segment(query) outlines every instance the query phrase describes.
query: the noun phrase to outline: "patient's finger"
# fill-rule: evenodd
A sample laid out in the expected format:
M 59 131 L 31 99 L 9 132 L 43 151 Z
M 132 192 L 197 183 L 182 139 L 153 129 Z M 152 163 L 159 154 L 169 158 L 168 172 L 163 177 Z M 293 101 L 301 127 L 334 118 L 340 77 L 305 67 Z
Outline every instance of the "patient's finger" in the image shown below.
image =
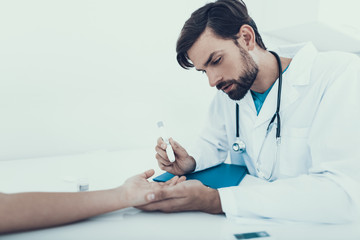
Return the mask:
M 186 177 L 185 176 L 181 176 L 177 181 L 177 183 L 176 184 L 186 181 Z
M 186 180 L 186 177 L 184 176 L 175 176 L 166 182 L 168 185 L 168 186 L 172 186 L 182 182 Z
M 154 175 L 155 172 L 154 169 L 150 169 L 146 171 L 142 174 L 139 174 L 146 179 L 147 179 Z
M 167 181 L 166 180 L 166 184 L 169 186 L 172 186 L 176 184 L 179 178 L 179 176 L 174 176 L 174 177 Z

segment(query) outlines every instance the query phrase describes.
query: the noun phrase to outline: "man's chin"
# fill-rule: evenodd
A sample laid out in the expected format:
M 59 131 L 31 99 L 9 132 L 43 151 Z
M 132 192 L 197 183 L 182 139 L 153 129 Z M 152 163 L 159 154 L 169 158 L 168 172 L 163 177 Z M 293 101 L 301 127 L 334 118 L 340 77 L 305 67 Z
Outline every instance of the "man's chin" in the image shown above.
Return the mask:
M 237 91 L 233 90 L 231 91 L 226 94 L 230 97 L 229 98 L 235 101 L 238 101 L 244 98 L 247 92 L 248 91 Z

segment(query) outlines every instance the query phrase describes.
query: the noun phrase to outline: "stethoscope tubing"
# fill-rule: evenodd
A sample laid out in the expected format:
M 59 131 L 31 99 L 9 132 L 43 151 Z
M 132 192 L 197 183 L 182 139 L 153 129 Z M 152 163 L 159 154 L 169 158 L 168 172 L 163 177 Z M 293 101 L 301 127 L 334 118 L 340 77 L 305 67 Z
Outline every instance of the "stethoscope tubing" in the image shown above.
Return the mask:
M 281 100 L 282 80 L 282 69 L 280 57 L 279 58 L 278 54 L 272 51 L 268 51 L 274 55 L 277 61 L 278 65 L 279 76 L 278 81 L 278 85 L 277 104 L 276 111 L 269 123 L 267 128 L 267 132 L 268 132 L 271 125 L 275 120 L 276 117 L 276 121 L 277 125 L 276 132 L 276 139 L 278 143 L 281 138 L 281 131 L 280 110 Z M 233 145 L 233 150 L 237 152 L 237 151 L 241 150 L 238 146 L 236 147 L 237 142 L 240 140 L 239 129 L 239 106 L 237 102 L 236 104 L 236 141 Z
M 270 121 L 267 128 L 266 137 L 268 135 L 270 127 L 274 122 L 276 117 L 276 126 L 277 124 L 276 133 L 276 140 L 277 146 L 278 148 L 281 142 L 281 130 L 280 111 L 282 88 L 282 69 L 280 57 L 279 58 L 278 54 L 272 51 L 268 51 L 274 55 L 277 61 L 278 65 L 279 76 L 278 81 L 278 87 L 277 102 L 276 111 Z M 240 139 L 239 128 L 239 123 L 240 119 L 239 114 L 239 105 L 240 104 L 236 103 L 236 140 L 233 145 L 233 149 L 236 153 L 240 151 L 241 153 L 246 151 L 246 147 L 245 143 L 241 140 Z M 264 174 L 260 171 L 259 167 L 256 168 L 258 173 L 265 179 L 269 181 L 272 177 L 276 166 L 278 161 L 279 155 L 278 149 L 277 149 L 275 162 L 271 171 L 269 178 L 266 178 Z M 259 161 L 255 162 L 258 166 Z M 260 152 L 262 152 L 262 145 Z

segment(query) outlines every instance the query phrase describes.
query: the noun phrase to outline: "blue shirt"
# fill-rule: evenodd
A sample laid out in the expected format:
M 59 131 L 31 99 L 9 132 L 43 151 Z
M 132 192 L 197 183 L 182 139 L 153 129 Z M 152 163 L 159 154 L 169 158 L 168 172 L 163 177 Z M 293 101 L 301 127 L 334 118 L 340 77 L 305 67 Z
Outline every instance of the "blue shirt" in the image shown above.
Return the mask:
M 273 85 L 270 88 L 263 93 L 260 93 L 250 90 L 253 98 L 256 110 L 258 115 L 267 96 L 271 89 Z
M 258 115 L 267 96 L 273 86 L 273 84 L 270 88 L 263 93 L 260 93 L 250 90 L 252 97 L 254 101 L 255 107 L 257 111 L 257 115 Z M 288 68 L 290 64 L 289 64 L 283 72 L 284 73 Z

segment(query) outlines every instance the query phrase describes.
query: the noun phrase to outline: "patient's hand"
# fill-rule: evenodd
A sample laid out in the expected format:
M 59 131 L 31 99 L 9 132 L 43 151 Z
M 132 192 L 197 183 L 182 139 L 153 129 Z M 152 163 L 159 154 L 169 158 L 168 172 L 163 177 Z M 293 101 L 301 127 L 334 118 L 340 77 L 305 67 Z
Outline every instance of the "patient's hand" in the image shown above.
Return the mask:
M 166 182 L 149 182 L 147 179 L 154 175 L 154 170 L 152 169 L 132 177 L 126 180 L 124 184 L 117 189 L 120 190 L 121 188 L 121 193 L 119 193 L 119 197 L 121 202 L 126 203 L 127 207 L 133 206 L 137 206 L 146 204 L 161 199 L 159 194 L 162 192 L 162 189 L 173 186 L 181 182 L 185 181 L 186 177 L 180 177 L 176 176 Z

